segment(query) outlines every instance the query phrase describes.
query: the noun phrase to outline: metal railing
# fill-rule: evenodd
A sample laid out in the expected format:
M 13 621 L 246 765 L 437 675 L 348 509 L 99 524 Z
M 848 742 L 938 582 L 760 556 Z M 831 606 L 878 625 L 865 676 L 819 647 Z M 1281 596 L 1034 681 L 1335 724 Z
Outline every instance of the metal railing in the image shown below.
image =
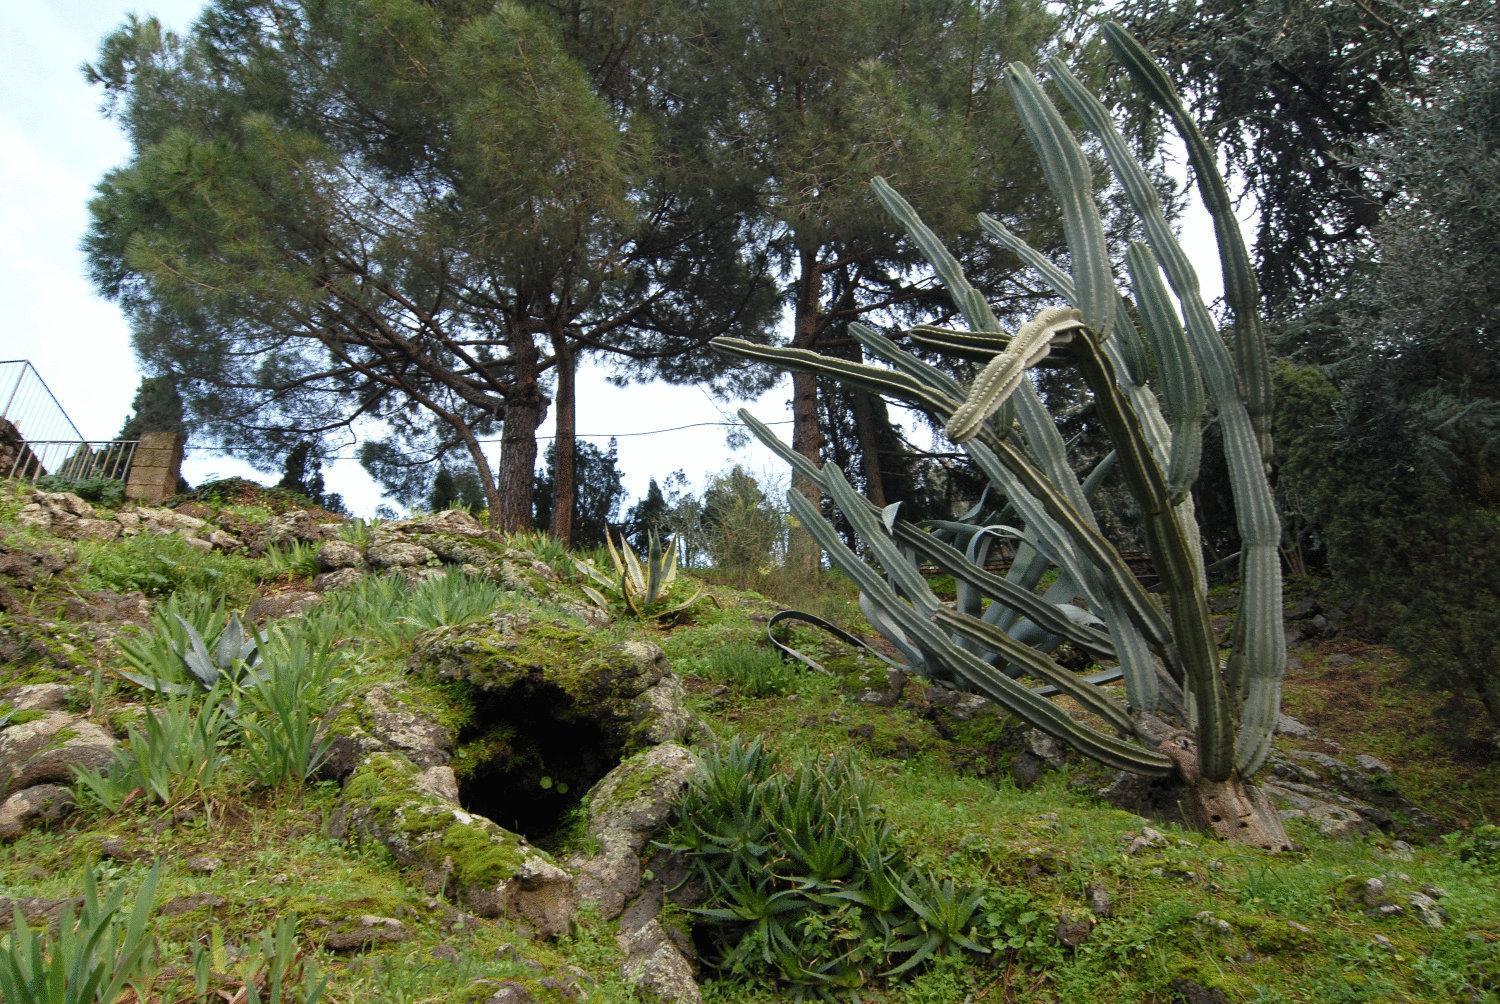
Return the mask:
M 70 440 L 83 443 L 85 438 L 58 401 L 56 397 L 28 359 L 0 360 L 0 418 L 9 421 L 25 440 L 55 441 Z
M 125 481 L 139 441 L 25 440 L 16 450 L 9 466 L 8 478 L 35 483 L 41 477 L 53 477 L 71 480 L 106 479 Z
M 33 483 L 46 476 L 70 480 L 107 479 L 126 481 L 138 441 L 87 441 L 41 376 L 27 359 L 0 360 L 0 475 Z

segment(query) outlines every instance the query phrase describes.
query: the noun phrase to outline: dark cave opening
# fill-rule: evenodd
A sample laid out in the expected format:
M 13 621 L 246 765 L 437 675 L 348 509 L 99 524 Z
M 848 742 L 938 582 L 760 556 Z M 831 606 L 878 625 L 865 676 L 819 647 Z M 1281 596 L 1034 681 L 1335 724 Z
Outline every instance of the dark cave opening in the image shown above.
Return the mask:
M 500 692 L 478 690 L 474 694 L 475 717 L 459 737 L 459 773 L 460 803 L 467 811 L 484 816 L 546 849 L 557 842 L 571 812 L 593 785 L 618 764 L 623 746 L 608 724 L 581 712 L 572 698 L 559 688 L 547 683 L 534 683 Z

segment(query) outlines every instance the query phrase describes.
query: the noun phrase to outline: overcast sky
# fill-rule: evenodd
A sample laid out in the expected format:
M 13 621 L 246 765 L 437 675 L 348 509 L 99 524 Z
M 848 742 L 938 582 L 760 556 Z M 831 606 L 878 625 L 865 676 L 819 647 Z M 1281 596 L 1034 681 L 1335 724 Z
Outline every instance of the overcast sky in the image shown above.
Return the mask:
M 0 333 L 0 359 L 30 359 L 87 439 L 112 439 L 126 417 L 139 376 L 125 320 L 115 306 L 93 293 L 79 247 L 87 222 L 86 204 L 103 173 L 125 161 L 129 149 L 116 127 L 99 113 L 99 93 L 85 82 L 79 67 L 95 57 L 100 40 L 130 13 L 158 16 L 170 30 L 185 30 L 202 5 L 201 0 L 148 0 L 140 4 L 100 0 L 0 0 L 0 266 L 0 299 L 7 311 Z M 621 389 L 609 385 L 600 371 L 585 369 L 579 379 L 577 428 L 600 445 L 617 434 L 625 487 L 633 499 L 643 495 L 649 481 L 683 468 L 699 487 L 706 475 L 736 462 L 782 476 L 781 463 L 756 443 L 736 453 L 725 445 L 724 428 L 712 424 L 653 436 L 632 433 L 732 419 L 735 406 L 712 401 L 702 389 L 655 384 Z M 353 511 L 368 516 L 380 501 L 380 491 L 354 460 L 334 460 L 325 471 L 329 489 L 342 493 Z M 212 444 L 191 439 L 185 475 L 191 483 L 235 473 L 265 481 L 277 477 L 212 451 Z M 788 419 L 789 384 L 785 382 L 750 406 L 763 421 Z M 1205 219 L 1193 212 L 1188 219 L 1189 253 L 1204 246 Z M 1204 286 L 1217 290 L 1217 268 L 1203 268 Z M 540 432 L 551 435 L 552 415 Z

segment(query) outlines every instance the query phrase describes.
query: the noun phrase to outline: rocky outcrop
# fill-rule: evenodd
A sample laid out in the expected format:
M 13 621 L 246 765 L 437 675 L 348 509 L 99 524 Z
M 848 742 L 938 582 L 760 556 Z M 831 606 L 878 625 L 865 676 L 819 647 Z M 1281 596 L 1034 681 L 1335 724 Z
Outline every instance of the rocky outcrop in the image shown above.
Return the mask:
M 577 908 L 572 878 L 549 855 L 489 820 L 465 811 L 424 777 L 424 772 L 400 753 L 379 753 L 366 755 L 348 781 L 330 826 L 332 834 L 341 838 L 356 836 L 382 844 L 400 865 L 417 871 L 428 891 L 448 895 L 481 917 L 505 917 L 525 923 L 547 938 L 565 931 Z
M 29 828 L 57 821 L 70 814 L 76 805 L 71 788 L 53 784 L 41 784 L 16 792 L 0 803 L 0 841 L 13 840 Z
M 697 767 L 691 752 L 679 745 L 671 743 L 654 746 L 622 762 L 592 789 L 587 800 L 587 836 L 600 849 L 592 855 L 576 855 L 567 862 L 578 874 L 578 891 L 581 902 L 594 904 L 607 920 L 620 916 L 627 903 L 640 893 L 643 870 L 642 854 L 669 817 L 677 800 Z
M 392 685 L 376 685 L 351 699 L 350 703 L 329 717 L 326 735 L 329 751 L 320 771 L 320 776 L 343 780 L 371 753 L 384 752 L 399 753 L 416 766 L 423 769 L 447 764 L 455 738 L 450 730 L 421 709 L 401 699 Z
M 141 535 L 179 535 L 190 545 L 203 550 L 236 550 L 243 546 L 241 540 L 200 517 L 164 508 L 142 506 L 113 512 L 97 509 L 73 493 L 33 491 L 17 517 L 18 524 L 46 531 L 52 535 L 72 540 L 94 539 L 110 540 Z
M 0 796 L 45 783 L 72 784 L 75 768 L 101 769 L 112 761 L 115 745 L 115 739 L 92 721 L 60 711 L 48 711 L 35 718 L 22 721 L 0 731 Z
M 522 697 L 543 687 L 560 692 L 572 703 L 570 714 L 593 721 L 604 730 L 608 739 L 624 756 L 649 744 L 681 740 L 690 720 L 682 702 L 681 682 L 672 674 L 662 651 L 648 641 L 614 641 L 586 627 L 540 611 L 505 611 L 477 624 L 435 629 L 416 640 L 411 659 L 411 668 L 443 680 L 458 681 L 491 698 Z
M 1282 818 L 1305 818 L 1315 823 L 1323 834 L 1336 837 L 1353 836 L 1377 830 L 1403 832 L 1407 827 L 1432 831 L 1438 827 L 1435 820 L 1401 796 L 1390 782 L 1388 767 L 1377 758 L 1362 754 L 1355 757 L 1353 766 L 1332 755 L 1313 750 L 1273 751 L 1260 784 L 1281 807 Z

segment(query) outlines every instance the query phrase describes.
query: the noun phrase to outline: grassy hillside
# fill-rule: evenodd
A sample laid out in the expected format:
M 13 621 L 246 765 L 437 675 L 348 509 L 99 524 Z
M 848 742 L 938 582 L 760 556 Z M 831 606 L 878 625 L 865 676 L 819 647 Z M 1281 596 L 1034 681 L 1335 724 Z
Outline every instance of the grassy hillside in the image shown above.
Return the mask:
M 799 628 L 791 639 L 830 669 L 827 675 L 778 660 L 765 643 L 765 621 L 779 604 L 719 584 L 678 623 L 596 620 L 566 555 L 540 538 L 410 536 L 446 567 L 404 565 L 335 580 L 330 556 L 343 544 L 372 564 L 379 529 L 345 523 L 260 546 L 299 518 L 260 498 L 198 500 L 178 510 L 207 525 L 117 538 L 98 526 L 39 519 L 28 495 L 8 489 L 0 501 L 0 700 L 49 683 L 53 711 L 0 705 L 8 734 L 62 713 L 75 736 L 90 726 L 115 739 L 141 734 L 151 695 L 120 677 L 123 643 L 143 645 L 164 630 L 150 615 L 203 602 L 265 615 L 279 653 L 314 653 L 298 694 L 320 739 L 344 729 L 373 689 L 454 734 L 451 761 L 467 806 L 482 796 L 500 812 L 546 811 L 525 835 L 543 858 L 564 864 L 598 852 L 591 805 L 560 789 L 572 769 L 592 783 L 607 765 L 564 764 L 541 734 L 480 728 L 486 689 L 421 656 L 435 647 L 523 664 L 569 702 L 561 724 L 619 672 L 598 668 L 641 641 L 658 645 L 685 686 L 695 751 L 759 737 L 784 773 L 839 757 L 859 772 L 871 816 L 889 826 L 891 854 L 907 875 L 947 879 L 974 904 L 956 941 L 896 977 L 872 979 L 856 993 L 874 1001 L 1406 1001 L 1487 999 L 1500 989 L 1500 839 L 1489 823 L 1500 808 L 1500 771 L 1481 741 L 1478 708 L 1410 687 L 1393 653 L 1334 633 L 1296 644 L 1284 704 L 1313 734 L 1281 739 L 1286 751 L 1319 754 L 1358 772 L 1357 755 L 1374 755 L 1390 769 L 1362 773 L 1376 803 L 1392 806 L 1387 829 L 1329 837 L 1312 818 L 1288 821 L 1298 850 L 1274 856 L 1217 842 L 1112 806 L 1098 794 L 1113 778 L 1076 758 L 1027 774 L 1028 740 L 1019 723 L 907 682 L 897 701 L 884 703 L 885 666 Z M 486 916 L 423 865 L 337 822 L 352 798 L 338 780 L 265 767 L 275 715 L 246 695 L 212 742 L 221 759 L 211 777 L 174 777 L 157 797 L 149 784 L 104 801 L 79 792 L 76 810 L 0 845 L 0 906 L 43 929 L 95 875 L 103 893 L 123 889 L 125 909 L 154 874 L 148 960 L 134 969 L 122 1000 L 227 1000 L 277 971 L 333 1001 L 648 1000 L 630 978 L 619 923 L 586 906 L 552 939 L 516 917 Z M 794 990 L 767 982 L 770 965 L 714 970 L 714 916 L 667 905 L 661 919 L 706 954 L 698 977 L 705 1001 L 789 1000 Z M 864 916 L 830 900 L 827 911 L 802 913 L 787 934 L 811 955 L 868 940 Z M 808 602 L 859 630 L 851 595 L 831 579 Z M 598 713 L 587 736 L 618 757 L 644 745 L 628 724 L 612 735 Z M 455 838 L 445 863 L 461 874 L 473 852 Z M 661 855 L 647 863 L 647 884 L 672 865 Z M 231 537 L 203 549 L 209 526 Z M 106 509 L 79 519 L 122 522 Z

